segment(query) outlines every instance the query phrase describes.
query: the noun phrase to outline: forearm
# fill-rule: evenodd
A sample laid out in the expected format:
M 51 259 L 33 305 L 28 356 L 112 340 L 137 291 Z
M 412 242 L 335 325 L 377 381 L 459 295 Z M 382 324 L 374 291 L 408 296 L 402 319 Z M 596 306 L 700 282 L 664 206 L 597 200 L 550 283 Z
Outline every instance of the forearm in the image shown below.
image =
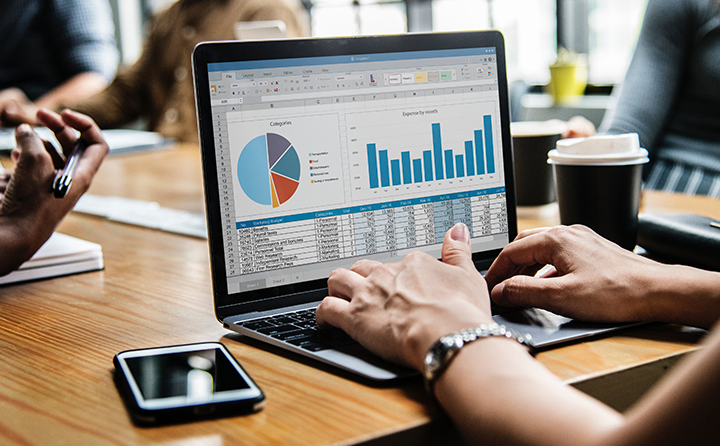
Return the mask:
M 77 111 L 93 118 L 100 128 L 113 128 L 123 125 L 140 117 L 143 112 L 151 109 L 150 100 L 151 94 L 147 89 L 147 79 L 150 74 L 148 68 L 151 64 L 154 52 L 152 47 L 148 44 L 145 48 L 141 57 L 137 62 L 120 73 L 115 78 L 104 90 L 76 104 L 72 108 Z
M 5 216 L 0 216 L 0 277 L 5 275 L 15 270 L 24 262 L 30 258 L 49 237 L 52 233 L 52 231 L 46 234 L 38 232 L 37 225 L 24 225 L 13 218 Z
M 720 319 L 720 273 L 707 271 L 680 265 L 664 265 L 659 268 L 655 283 L 656 291 L 645 300 L 651 320 L 699 327 L 709 329 Z
M 76 75 L 46 94 L 36 100 L 36 106 L 55 110 L 61 107 L 70 106 L 87 98 L 99 92 L 109 84 L 106 79 L 98 73 L 92 72 L 85 72 Z
M 720 436 L 720 426 L 717 422 L 717 416 L 720 411 L 720 346 L 720 332 L 714 330 L 704 342 L 702 348 L 684 359 L 654 388 L 626 413 L 626 424 L 608 437 L 606 443 L 619 446 L 628 445 L 634 446 L 657 445 L 716 445 Z
M 462 349 L 435 385 L 435 393 L 439 401 L 462 432 L 475 443 L 491 444 L 576 445 L 593 444 L 622 425 L 624 421 L 621 415 L 604 405 L 571 387 L 564 384 L 528 354 L 522 346 L 506 339 L 489 338 L 476 341 Z

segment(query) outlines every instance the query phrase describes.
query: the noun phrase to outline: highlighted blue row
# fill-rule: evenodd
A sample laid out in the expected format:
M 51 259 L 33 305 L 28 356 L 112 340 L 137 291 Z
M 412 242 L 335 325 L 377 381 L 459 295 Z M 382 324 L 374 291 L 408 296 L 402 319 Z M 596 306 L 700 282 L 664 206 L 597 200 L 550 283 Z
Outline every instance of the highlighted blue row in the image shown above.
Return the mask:
M 465 198 L 469 198 L 494 194 L 505 193 L 505 187 L 490 188 L 457 193 L 445 194 L 404 200 L 400 200 L 368 205 L 347 207 L 316 212 L 311 212 L 279 217 L 261 219 L 245 221 L 236 223 L 236 228 L 241 229 L 306 220 L 359 213 L 394 208 L 417 205 Z
M 377 143 L 367 143 L 367 150 L 369 185 L 371 189 L 391 186 L 404 185 L 426 181 L 440 180 L 495 173 L 494 150 L 491 115 L 483 115 L 483 130 L 474 130 L 474 140 L 468 140 L 464 142 L 464 154 L 456 154 L 450 149 L 443 149 L 440 123 L 432 123 L 432 150 L 424 150 L 422 158 L 411 159 L 409 151 L 402 151 L 400 159 L 389 160 L 388 150 L 377 150 Z

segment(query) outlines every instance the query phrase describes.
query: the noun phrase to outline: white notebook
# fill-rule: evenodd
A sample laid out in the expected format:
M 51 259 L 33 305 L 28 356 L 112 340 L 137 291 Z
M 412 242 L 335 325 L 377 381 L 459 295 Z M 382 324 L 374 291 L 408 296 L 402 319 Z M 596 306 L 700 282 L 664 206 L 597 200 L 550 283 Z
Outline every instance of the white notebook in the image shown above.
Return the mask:
M 102 249 L 101 245 L 67 235 L 55 232 L 48 240 L 35 254 L 32 258 L 21 265 L 19 269 L 0 278 L 0 285 L 54 277 L 90 271 L 100 270 L 104 268 Z

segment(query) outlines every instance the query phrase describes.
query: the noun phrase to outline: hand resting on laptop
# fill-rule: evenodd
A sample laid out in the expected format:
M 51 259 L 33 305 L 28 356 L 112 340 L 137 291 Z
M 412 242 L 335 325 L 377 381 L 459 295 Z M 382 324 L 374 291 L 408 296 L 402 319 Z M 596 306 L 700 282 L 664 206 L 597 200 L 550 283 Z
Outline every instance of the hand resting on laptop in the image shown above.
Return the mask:
M 720 300 L 707 300 L 712 293 L 694 293 L 707 276 L 707 272 L 679 265 L 664 265 L 634 254 L 596 235 L 588 227 L 578 226 L 528 230 L 519 234 L 515 241 L 507 246 L 493 263 L 485 277 L 492 292 L 492 300 L 501 306 L 537 306 L 562 315 L 582 320 L 601 322 L 658 321 L 710 328 L 720 316 Z M 534 273 L 547 264 L 555 267 L 542 278 L 533 277 Z
M 465 340 L 434 377 L 434 395 L 463 433 L 475 441 L 516 444 L 712 444 L 720 433 L 714 419 L 720 408 L 720 331 L 707 337 L 706 347 L 676 369 L 672 375 L 624 415 L 618 413 L 564 383 L 534 360 L 518 342 L 496 336 Z M 720 274 L 676 265 L 662 265 L 624 251 L 583 227 L 559 227 L 524 232 L 504 250 L 486 275 L 494 298 L 503 304 L 537 305 L 564 314 L 596 320 L 656 320 L 710 327 L 720 316 Z M 378 355 L 427 371 L 426 354 L 439 337 L 490 322 L 489 295 L 483 278 L 473 270 L 467 229 L 458 224 L 444 237 L 443 263 L 418 252 L 393 265 L 362 260 L 349 270 L 339 269 L 329 277 L 329 294 L 317 309 L 318 324 L 338 326 Z M 530 277 L 548 262 L 555 268 L 543 278 Z
M 428 254 L 417 251 L 409 255 L 401 262 L 389 264 L 368 260 L 356 262 L 350 270 L 340 269 L 333 271 L 328 280 L 330 297 L 323 300 L 316 313 L 318 324 L 330 324 L 338 327 L 373 351 L 386 358 L 421 370 L 423 358 L 433 342 L 443 335 L 483 323 L 492 324 L 490 304 L 484 281 L 471 260 L 469 231 L 465 225 L 459 224 L 446 234 L 442 252 L 443 263 Z

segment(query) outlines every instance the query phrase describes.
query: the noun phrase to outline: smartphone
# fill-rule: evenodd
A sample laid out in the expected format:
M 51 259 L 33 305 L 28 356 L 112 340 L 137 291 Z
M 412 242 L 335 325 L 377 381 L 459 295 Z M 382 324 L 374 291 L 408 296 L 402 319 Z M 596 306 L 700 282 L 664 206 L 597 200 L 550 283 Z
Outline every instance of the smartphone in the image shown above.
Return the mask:
M 153 425 L 177 423 L 197 419 L 210 418 L 256 412 L 264 406 L 266 396 L 222 343 L 216 342 L 200 343 L 124 351 L 117 354 L 113 360 L 115 367 L 115 381 L 134 422 L 139 425 Z

